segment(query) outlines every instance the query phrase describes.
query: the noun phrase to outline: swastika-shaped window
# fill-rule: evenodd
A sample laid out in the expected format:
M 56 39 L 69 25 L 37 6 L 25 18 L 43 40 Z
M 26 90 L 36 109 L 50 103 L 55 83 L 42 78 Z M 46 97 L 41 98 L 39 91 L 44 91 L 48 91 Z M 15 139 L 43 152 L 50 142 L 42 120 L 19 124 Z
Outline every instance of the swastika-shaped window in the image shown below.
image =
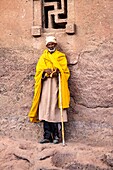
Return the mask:
M 75 32 L 75 23 L 74 25 L 75 17 L 75 8 L 74 4 L 75 0 L 33 0 L 33 21 L 32 30 L 32 34 L 34 37 L 41 36 L 41 34 L 51 32 L 49 31 L 57 32 L 55 31 L 61 32 L 62 31 L 67 33 L 68 34 L 74 34 Z
M 43 13 L 44 11 L 43 20 L 43 27 L 47 29 L 48 28 L 58 29 L 62 29 L 66 28 L 67 20 L 67 0 L 44 0 L 43 5 Z

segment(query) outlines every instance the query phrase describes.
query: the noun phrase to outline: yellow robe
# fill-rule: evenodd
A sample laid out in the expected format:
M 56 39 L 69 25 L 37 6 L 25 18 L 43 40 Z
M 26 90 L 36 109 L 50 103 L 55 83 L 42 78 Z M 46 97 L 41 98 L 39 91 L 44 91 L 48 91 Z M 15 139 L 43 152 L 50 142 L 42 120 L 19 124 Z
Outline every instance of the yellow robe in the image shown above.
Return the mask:
M 69 107 L 70 99 L 70 93 L 68 87 L 68 79 L 70 75 L 69 68 L 68 70 L 67 64 L 67 60 L 65 54 L 60 52 L 56 50 L 54 53 L 50 54 L 48 50 L 45 50 L 39 60 L 36 67 L 35 82 L 34 96 L 32 104 L 32 106 L 28 115 L 29 117 L 31 122 L 36 122 L 38 121 L 37 114 L 38 107 L 40 98 L 41 91 L 41 87 L 42 75 L 44 70 L 49 68 L 53 70 L 54 69 L 58 68 L 61 74 L 61 83 L 62 101 L 62 108 L 67 108 Z M 59 100 L 59 97 L 58 98 Z

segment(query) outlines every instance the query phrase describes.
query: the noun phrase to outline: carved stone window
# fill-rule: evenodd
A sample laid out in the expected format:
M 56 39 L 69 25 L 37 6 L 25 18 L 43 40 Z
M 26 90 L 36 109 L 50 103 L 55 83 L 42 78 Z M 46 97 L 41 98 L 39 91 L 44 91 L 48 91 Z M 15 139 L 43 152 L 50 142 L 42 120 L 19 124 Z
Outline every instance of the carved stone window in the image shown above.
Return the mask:
M 47 28 L 54 29 L 64 29 L 66 28 L 67 20 L 67 0 L 59 0 L 55 1 L 45 0 L 43 5 L 44 11 L 43 26 L 43 27 L 47 29 Z
M 33 18 L 32 35 L 35 36 L 41 36 L 41 33 L 43 33 L 51 31 L 64 31 L 69 34 L 74 34 L 75 32 L 74 15 L 74 0 L 33 0 Z

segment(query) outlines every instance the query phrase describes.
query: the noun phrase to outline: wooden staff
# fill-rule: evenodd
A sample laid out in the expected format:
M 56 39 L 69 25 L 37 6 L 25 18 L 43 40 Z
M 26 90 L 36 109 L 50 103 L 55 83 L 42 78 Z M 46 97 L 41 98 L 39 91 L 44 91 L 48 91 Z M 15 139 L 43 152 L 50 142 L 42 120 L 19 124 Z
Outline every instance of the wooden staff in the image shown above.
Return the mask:
M 63 112 L 62 105 L 62 97 L 61 84 L 61 76 L 59 72 L 59 101 L 60 109 L 61 117 L 62 131 L 62 144 L 65 145 L 64 132 L 64 124 L 63 115 L 62 110 Z

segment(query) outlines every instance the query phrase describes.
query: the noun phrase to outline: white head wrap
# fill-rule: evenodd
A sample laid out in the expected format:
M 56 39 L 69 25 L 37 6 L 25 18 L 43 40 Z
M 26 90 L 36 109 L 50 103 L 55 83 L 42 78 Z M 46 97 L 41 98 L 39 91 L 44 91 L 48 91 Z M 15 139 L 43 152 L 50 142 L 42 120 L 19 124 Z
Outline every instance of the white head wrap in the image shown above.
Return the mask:
M 46 45 L 51 42 L 56 43 L 57 43 L 56 38 L 53 36 L 47 36 L 46 39 Z

